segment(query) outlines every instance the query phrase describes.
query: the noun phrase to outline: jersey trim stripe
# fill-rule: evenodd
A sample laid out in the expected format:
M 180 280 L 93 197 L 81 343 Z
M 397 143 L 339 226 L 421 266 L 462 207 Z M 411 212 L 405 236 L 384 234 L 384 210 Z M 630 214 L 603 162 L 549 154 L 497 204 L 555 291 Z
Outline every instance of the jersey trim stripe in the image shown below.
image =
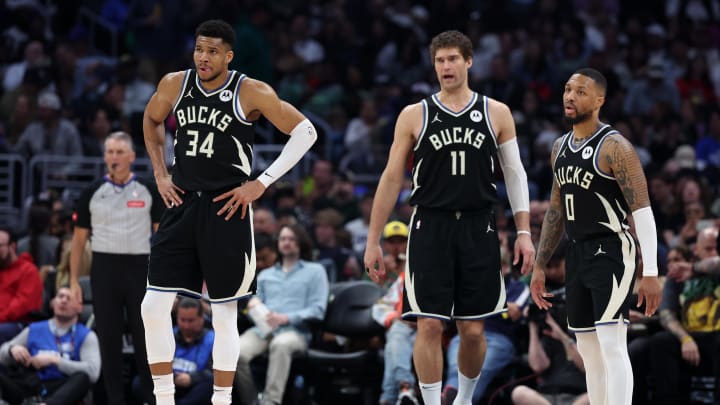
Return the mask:
M 225 82 L 221 86 L 216 89 L 212 91 L 207 91 L 202 85 L 199 78 L 199 75 L 196 74 L 195 79 L 196 85 L 201 92 L 204 96 L 209 97 L 219 93 L 227 88 L 235 76 L 236 71 L 232 70 L 233 71 L 229 71 L 228 77 L 227 77 Z
M 470 109 L 475 103 L 477 99 L 478 95 L 477 93 L 473 92 L 470 100 L 466 106 L 462 108 L 458 113 L 454 112 L 442 104 L 442 103 L 437 96 L 438 93 L 432 95 L 432 98 L 435 104 L 442 110 L 450 115 L 455 116 L 453 117 L 458 117 L 462 115 Z
M 569 132 L 562 136 L 562 140 L 560 141 L 560 145 L 557 152 L 556 156 L 554 157 L 553 166 L 553 173 L 558 162 L 557 161 L 558 159 L 563 153 L 564 148 L 568 148 L 566 144 L 570 134 Z M 554 174 L 553 177 L 555 177 Z
M 457 316 L 453 315 L 452 319 L 465 320 L 479 320 L 484 319 L 501 314 L 507 312 L 507 308 L 504 308 L 504 309 L 487 313 L 485 314 L 473 316 Z
M 580 151 L 594 138 L 606 128 L 610 126 L 607 124 L 603 124 L 600 128 L 596 129 L 596 131 L 589 137 L 576 149 L 573 147 L 573 143 L 572 140 L 568 140 L 567 144 L 571 152 L 576 153 Z M 574 137 L 574 131 L 570 132 L 570 137 Z
M 241 106 L 240 101 L 240 96 L 239 92 L 242 81 L 248 76 L 242 73 L 236 84 L 234 91 L 234 96 L 233 111 L 236 118 L 242 123 L 248 125 L 252 125 L 252 122 L 247 120 Z
M 428 106 L 425 100 L 422 100 L 421 103 L 423 115 L 423 123 L 419 135 L 417 139 L 414 148 L 415 152 L 421 144 L 421 142 L 426 132 L 428 124 L 428 117 L 429 111 Z
M 184 75 L 183 80 L 181 87 L 181 91 L 179 92 L 173 105 L 172 111 L 174 113 L 184 94 L 187 87 L 188 82 L 188 78 L 191 72 L 190 68 L 189 70 L 186 70 Z
M 483 109 L 485 117 L 487 121 L 488 125 L 487 125 L 490 131 L 491 135 L 492 138 L 496 148 L 497 150 L 498 144 L 497 137 L 491 122 L 490 115 L 488 111 L 488 98 L 487 96 L 483 96 Z
M 599 164 L 599 152 L 604 142 L 610 134 L 619 134 L 619 132 L 615 130 L 611 130 L 604 135 L 598 143 L 594 156 L 593 162 L 593 166 L 598 175 L 607 179 L 611 180 L 615 180 L 614 176 L 605 172 L 600 169 Z
M 147 284 L 146 290 L 171 293 L 176 293 L 195 298 L 202 298 L 202 295 L 198 293 L 188 289 L 180 288 L 170 288 L 158 287 Z

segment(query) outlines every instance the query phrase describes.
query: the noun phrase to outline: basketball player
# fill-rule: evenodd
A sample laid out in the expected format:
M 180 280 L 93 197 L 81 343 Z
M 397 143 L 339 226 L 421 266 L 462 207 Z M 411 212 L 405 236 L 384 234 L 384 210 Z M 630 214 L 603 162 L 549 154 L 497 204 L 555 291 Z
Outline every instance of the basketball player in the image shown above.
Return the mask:
M 387 165 L 381 177 L 373 206 L 364 261 L 371 277 L 376 281 L 386 276 L 380 244 L 380 233 L 390 214 L 402 186 L 406 161 L 410 152 L 414 152 L 413 185 L 410 203 L 415 206 L 410 225 L 403 308 L 403 319 L 417 319 L 417 335 L 413 356 L 422 396 L 426 405 L 440 405 L 443 363 L 441 345 L 443 321 L 455 319 L 460 334 L 458 392 L 454 404 L 470 404 L 486 351 L 483 318 L 506 311 L 505 289 L 502 280 L 499 243 L 493 208 L 497 201 L 494 179 L 496 167 L 502 167 L 518 232 L 514 249 L 516 265 L 522 257 L 522 267 L 529 272 L 534 260 L 534 248 L 530 238 L 527 177 L 520 158 L 512 115 L 505 104 L 473 92 L 468 86 L 468 70 L 472 64 L 472 43 L 463 33 L 447 30 L 432 39 L 430 51 L 441 90 L 418 103 L 405 107 L 398 117 Z
M 637 259 L 635 242 L 628 230 L 627 215 L 632 213 L 643 259 L 643 274 L 638 291 L 638 307 L 644 302 L 646 315 L 651 316 L 659 306 L 661 288 L 657 276 L 657 234 L 643 170 L 632 145 L 610 125 L 600 122 L 598 116 L 605 99 L 606 79 L 597 70 L 585 68 L 575 72 L 566 83 L 563 98 L 565 119 L 572 124 L 572 131 L 555 141 L 552 153 L 554 177 L 549 208 L 543 222 L 537 257 L 531 281 L 531 294 L 537 305 L 545 310 L 552 305 L 548 300 L 552 295 L 545 291 L 545 270 L 549 260 L 566 230 L 569 240 L 566 269 L 566 286 L 569 330 L 576 332 L 578 349 L 584 360 L 588 393 L 592 404 L 631 404 L 633 377 L 627 349 L 628 298 L 633 288 Z
M 168 208 L 163 215 L 150 255 L 147 292 L 142 304 L 142 316 L 145 324 L 148 360 L 154 381 L 154 393 L 159 405 L 172 404 L 174 388 L 172 369 L 174 346 L 170 313 L 176 293 L 199 297 L 205 279 L 212 308 L 212 322 L 216 334 L 213 350 L 214 385 L 213 404 L 230 404 L 232 385 L 239 353 L 237 322 L 237 300 L 250 295 L 254 283 L 256 264 L 252 227 L 252 211 L 247 216 L 248 204 L 259 197 L 269 185 L 293 167 L 315 142 L 317 135 L 311 123 L 291 105 L 279 99 L 272 87 L 227 68 L 233 57 L 234 32 L 228 23 L 212 19 L 201 24 L 196 31 L 194 57 L 195 69 L 171 73 L 162 78 L 146 108 L 143 122 L 145 140 L 160 194 Z M 252 166 L 253 122 L 262 114 L 290 138 L 278 158 L 255 181 L 249 178 Z M 175 159 L 171 177 L 165 166 L 164 148 L 165 130 L 163 122 L 172 111 L 176 120 Z

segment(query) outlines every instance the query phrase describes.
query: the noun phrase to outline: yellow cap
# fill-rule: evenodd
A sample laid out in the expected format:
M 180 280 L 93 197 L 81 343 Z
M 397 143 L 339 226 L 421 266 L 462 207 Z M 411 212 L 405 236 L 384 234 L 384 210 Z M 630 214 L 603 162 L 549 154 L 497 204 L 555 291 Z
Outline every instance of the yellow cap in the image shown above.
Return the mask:
M 392 221 L 387 224 L 384 228 L 383 233 L 383 238 L 386 239 L 397 236 L 407 238 L 409 233 L 407 225 L 402 222 L 398 221 Z

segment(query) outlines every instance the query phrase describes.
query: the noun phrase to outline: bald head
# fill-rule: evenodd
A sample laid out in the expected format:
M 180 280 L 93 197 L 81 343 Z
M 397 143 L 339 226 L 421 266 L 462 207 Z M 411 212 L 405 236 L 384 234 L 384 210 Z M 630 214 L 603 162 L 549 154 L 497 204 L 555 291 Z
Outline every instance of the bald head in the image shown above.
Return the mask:
M 694 249 L 694 253 L 698 259 L 706 259 L 711 257 L 718 256 L 717 243 L 718 229 L 714 227 L 704 228 L 698 235 Z

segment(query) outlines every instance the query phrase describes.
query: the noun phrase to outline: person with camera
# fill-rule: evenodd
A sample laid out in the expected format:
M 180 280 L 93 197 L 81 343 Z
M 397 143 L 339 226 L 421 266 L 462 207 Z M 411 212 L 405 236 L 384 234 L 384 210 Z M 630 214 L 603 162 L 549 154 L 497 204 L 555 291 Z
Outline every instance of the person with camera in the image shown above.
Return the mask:
M 512 390 L 511 397 L 514 405 L 582 405 L 590 403 L 586 390 L 584 365 L 575 341 L 560 324 L 565 324 L 566 315 L 565 306 L 565 291 L 563 287 L 565 280 L 565 249 L 558 249 L 548 262 L 545 272 L 547 289 L 553 293 L 552 301 L 554 305 L 547 311 L 542 310 L 534 303 L 528 306 L 528 318 L 529 336 L 528 359 L 530 368 L 539 375 L 540 381 L 536 389 L 520 384 Z

